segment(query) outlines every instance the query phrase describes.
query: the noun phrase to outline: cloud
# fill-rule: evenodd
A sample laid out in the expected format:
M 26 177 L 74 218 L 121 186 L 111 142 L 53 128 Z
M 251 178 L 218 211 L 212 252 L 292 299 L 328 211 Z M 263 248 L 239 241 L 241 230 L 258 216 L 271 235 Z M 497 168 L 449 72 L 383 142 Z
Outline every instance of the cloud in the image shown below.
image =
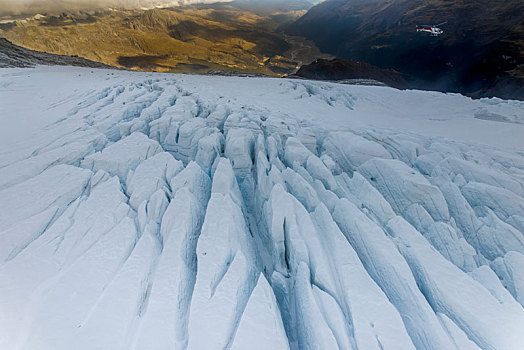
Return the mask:
M 182 5 L 196 3 L 226 2 L 231 0 L 0 0 L 0 16 L 23 14 L 33 14 L 46 12 L 69 11 L 82 10 L 99 9 L 112 7 L 117 8 L 135 9 L 172 6 Z

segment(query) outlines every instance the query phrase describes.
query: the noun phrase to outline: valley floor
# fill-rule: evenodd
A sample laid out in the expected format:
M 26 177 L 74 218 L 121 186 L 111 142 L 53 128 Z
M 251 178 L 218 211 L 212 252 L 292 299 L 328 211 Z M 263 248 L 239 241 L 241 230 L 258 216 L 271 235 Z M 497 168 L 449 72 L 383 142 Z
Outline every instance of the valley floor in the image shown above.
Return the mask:
M 296 349 L 524 349 L 524 102 L 493 99 L 472 100 L 460 95 L 282 79 L 179 75 L 62 67 L 0 70 L 0 349 Z

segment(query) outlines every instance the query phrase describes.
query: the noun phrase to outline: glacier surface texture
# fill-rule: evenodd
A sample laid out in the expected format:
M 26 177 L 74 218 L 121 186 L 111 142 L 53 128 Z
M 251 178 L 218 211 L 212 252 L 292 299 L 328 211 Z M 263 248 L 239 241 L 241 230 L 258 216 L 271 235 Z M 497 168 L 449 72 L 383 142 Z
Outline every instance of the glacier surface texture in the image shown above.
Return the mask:
M 60 350 L 125 349 L 246 349 L 461 350 L 466 349 L 515 350 L 524 348 L 524 103 L 494 99 L 474 100 L 458 95 L 280 79 L 175 75 L 58 67 L 0 70 L 0 349 Z

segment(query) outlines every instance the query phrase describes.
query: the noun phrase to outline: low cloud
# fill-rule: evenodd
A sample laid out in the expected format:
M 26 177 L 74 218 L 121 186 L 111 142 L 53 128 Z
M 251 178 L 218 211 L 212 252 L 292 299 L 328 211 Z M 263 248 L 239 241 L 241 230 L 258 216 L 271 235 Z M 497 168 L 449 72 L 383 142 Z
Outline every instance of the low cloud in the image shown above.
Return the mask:
M 232 0 L 0 0 L 0 16 L 4 16 L 24 14 L 49 13 L 66 11 L 89 10 L 109 8 L 111 7 L 116 8 L 136 9 L 147 8 L 174 6 L 198 3 L 226 2 Z

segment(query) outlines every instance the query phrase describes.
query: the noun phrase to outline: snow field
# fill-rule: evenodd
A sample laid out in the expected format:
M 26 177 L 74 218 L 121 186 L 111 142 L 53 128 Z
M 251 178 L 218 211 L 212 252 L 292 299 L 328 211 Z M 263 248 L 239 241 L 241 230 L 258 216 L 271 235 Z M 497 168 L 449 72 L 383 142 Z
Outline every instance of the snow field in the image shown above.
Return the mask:
M 34 69 L 1 71 L 2 79 L 13 82 L 2 87 L 2 129 L 10 128 L 18 141 L 3 141 L 0 157 L 0 349 L 272 349 L 524 349 L 524 145 L 521 137 L 524 105 L 514 101 L 488 100 L 474 101 L 460 96 L 292 80 L 188 76 L 41 67 Z M 31 92 L 39 97 L 40 114 L 20 105 Z M 513 124 L 477 118 L 479 111 L 506 115 Z M 26 128 L 15 116 L 25 112 L 23 119 L 36 121 Z M 492 140 L 485 136 L 505 134 L 506 140 Z M 467 125 L 469 129 L 460 134 L 454 127 Z M 50 82 L 61 82 L 65 85 L 53 90 Z M 424 129 L 437 123 L 441 129 Z M 73 72 L 81 77 L 69 79 Z

